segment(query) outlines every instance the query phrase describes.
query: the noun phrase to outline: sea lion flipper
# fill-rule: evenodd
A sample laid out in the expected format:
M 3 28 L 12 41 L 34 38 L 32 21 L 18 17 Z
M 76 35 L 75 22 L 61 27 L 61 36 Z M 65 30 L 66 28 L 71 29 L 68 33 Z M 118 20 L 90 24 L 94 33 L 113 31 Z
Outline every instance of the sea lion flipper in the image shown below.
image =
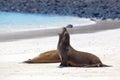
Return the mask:
M 99 63 L 100 64 L 90 64 L 92 65 L 89 64 L 79 65 L 79 67 L 86 67 L 84 68 L 91 67 L 111 67 L 111 66 Z
M 102 64 L 102 67 L 113 67 L 110 65 Z
M 23 62 L 24 63 L 34 63 L 30 60 L 32 59 L 29 59 Z

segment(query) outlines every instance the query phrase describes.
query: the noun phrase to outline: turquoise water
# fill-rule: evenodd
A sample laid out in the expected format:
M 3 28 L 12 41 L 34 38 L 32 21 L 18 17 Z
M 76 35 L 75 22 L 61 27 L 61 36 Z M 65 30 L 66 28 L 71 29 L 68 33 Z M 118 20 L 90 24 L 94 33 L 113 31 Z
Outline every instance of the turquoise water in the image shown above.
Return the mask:
M 7 29 L 5 30 L 16 29 L 25 29 L 40 28 L 44 28 L 53 27 L 53 28 L 57 27 L 61 27 L 65 26 L 69 24 L 73 24 L 74 26 L 83 25 L 89 24 L 93 24 L 93 22 L 88 19 L 86 19 L 82 18 L 82 19 L 77 17 L 69 16 L 65 16 L 53 15 L 49 15 L 33 14 L 26 14 L 18 13 L 4 12 L 0 12 L 0 30 Z

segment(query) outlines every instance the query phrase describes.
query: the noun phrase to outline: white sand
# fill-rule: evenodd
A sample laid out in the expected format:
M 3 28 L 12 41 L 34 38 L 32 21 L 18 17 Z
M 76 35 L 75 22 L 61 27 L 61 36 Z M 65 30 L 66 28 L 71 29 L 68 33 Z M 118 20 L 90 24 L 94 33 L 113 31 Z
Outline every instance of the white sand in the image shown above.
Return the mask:
M 96 68 L 77 68 L 79 67 L 60 68 L 58 67 L 60 63 L 40 64 L 28 64 L 20 63 L 23 61 L 36 56 L 41 53 L 49 50 L 56 49 L 58 40 L 58 36 L 45 37 L 37 38 L 25 39 L 14 41 L 12 41 L 0 42 L 0 79 L 3 80 L 52 80 L 66 80 L 64 79 L 71 80 L 115 80 L 120 80 L 120 48 L 119 50 L 120 44 L 120 29 L 118 24 L 118 27 L 114 29 L 110 29 L 104 30 L 104 24 L 102 24 L 102 29 L 98 30 L 101 32 L 93 31 L 90 28 L 89 30 L 90 32 L 89 33 L 81 34 L 71 34 L 71 45 L 76 49 L 80 51 L 90 52 L 95 54 L 95 55 L 99 56 L 103 63 L 108 65 L 112 65 L 112 67 Z M 117 25 L 108 25 L 111 26 L 113 28 Z

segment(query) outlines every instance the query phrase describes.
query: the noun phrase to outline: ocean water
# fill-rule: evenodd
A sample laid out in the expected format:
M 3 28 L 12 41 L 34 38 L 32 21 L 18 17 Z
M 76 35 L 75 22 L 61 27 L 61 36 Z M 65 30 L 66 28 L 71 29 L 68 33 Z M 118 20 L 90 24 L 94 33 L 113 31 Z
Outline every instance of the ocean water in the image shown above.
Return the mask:
M 66 26 L 66 25 L 71 24 L 74 26 L 80 26 L 93 24 L 96 22 L 94 22 L 89 19 L 75 17 L 71 16 L 66 16 L 54 15 L 50 15 L 34 14 L 26 14 L 20 13 L 4 12 L 0 12 L 0 32 L 12 31 L 29 30 L 36 29 L 55 28 Z

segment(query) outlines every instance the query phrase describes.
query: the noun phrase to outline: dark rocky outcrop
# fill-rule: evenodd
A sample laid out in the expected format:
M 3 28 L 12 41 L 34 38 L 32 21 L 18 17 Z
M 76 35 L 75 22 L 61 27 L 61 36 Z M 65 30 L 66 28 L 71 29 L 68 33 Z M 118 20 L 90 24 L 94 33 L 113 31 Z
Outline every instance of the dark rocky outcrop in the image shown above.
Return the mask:
M 114 19 L 119 18 L 120 20 L 120 0 L 0 0 L 0 11 L 6 11 L 17 12 L 32 13 L 49 14 L 55 14 L 66 15 L 70 15 L 82 17 L 93 18 L 109 19 L 108 18 Z

